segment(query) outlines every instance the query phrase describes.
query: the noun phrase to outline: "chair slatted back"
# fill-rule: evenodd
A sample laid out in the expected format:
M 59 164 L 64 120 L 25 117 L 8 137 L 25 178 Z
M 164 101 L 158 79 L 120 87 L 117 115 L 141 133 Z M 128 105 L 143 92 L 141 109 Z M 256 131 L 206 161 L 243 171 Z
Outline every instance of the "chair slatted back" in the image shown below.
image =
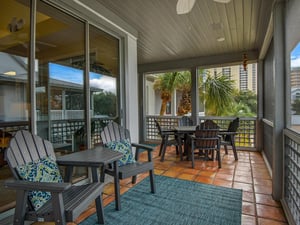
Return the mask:
M 22 165 L 38 160 L 47 156 L 51 156 L 55 159 L 55 155 L 53 147 L 50 141 L 44 140 L 40 137 L 30 133 L 30 132 L 25 130 L 17 131 L 10 141 L 9 147 L 6 149 L 5 154 L 6 159 L 12 171 L 15 178 L 19 180 L 19 178 L 15 170 L 16 166 Z
M 157 120 L 155 118 L 155 122 L 158 132 L 158 133 L 161 137 L 163 140 L 167 135 L 168 137 L 168 141 L 176 140 L 175 139 L 175 130 L 169 129 L 162 129 L 162 128 Z
M 230 123 L 227 130 L 229 132 L 237 132 L 237 130 L 239 126 L 239 119 L 237 116 L 237 118 L 230 122 Z M 231 135 L 226 135 L 225 137 L 225 141 L 231 141 Z
M 162 130 L 160 125 L 158 121 L 155 119 L 154 122 L 155 120 L 155 124 L 158 130 L 158 134 L 162 137 Z
M 184 116 L 180 118 L 179 122 L 179 126 L 193 126 L 193 120 L 189 117 L 188 116 Z
M 196 138 L 195 147 L 198 148 L 209 150 L 210 149 L 215 149 L 218 144 L 219 138 L 218 133 L 219 135 L 219 128 L 217 124 L 210 120 L 207 120 L 203 123 L 202 123 L 196 127 L 195 136 Z
M 111 120 L 103 130 L 100 135 L 103 143 L 104 144 L 114 141 L 118 141 L 126 139 L 130 139 L 129 140 L 131 144 L 130 134 L 129 130 L 121 126 L 117 123 Z

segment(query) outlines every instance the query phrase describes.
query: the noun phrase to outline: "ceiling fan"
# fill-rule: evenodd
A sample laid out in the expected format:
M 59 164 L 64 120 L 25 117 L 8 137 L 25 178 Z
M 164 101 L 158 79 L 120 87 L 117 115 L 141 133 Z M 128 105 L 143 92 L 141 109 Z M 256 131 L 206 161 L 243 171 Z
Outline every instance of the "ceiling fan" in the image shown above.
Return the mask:
M 26 21 L 22 18 L 18 19 L 17 17 L 13 17 L 7 26 L 7 30 L 2 30 L 2 32 L 6 34 L 1 37 L 0 38 L 0 47 L 3 48 L 10 48 L 16 46 L 22 46 L 27 49 L 29 45 L 29 32 L 27 27 L 27 30 L 24 26 Z M 56 47 L 56 45 L 49 43 L 41 41 L 36 40 L 36 45 L 42 45 L 49 47 Z M 38 47 L 36 46 L 36 50 L 39 51 Z
M 179 0 L 177 1 L 176 10 L 177 14 L 185 14 L 189 13 L 192 9 L 196 1 L 197 0 Z M 215 2 L 219 3 L 223 3 L 225 4 L 230 2 L 232 0 L 212 0 Z
M 194 5 L 196 0 L 179 0 L 177 1 L 176 10 L 177 14 L 184 14 L 189 13 L 192 9 Z

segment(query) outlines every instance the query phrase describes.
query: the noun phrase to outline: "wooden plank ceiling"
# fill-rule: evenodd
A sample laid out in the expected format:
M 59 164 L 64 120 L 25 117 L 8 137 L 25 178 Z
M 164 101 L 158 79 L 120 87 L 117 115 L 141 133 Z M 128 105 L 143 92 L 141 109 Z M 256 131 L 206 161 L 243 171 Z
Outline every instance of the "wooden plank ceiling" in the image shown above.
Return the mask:
M 197 0 L 191 12 L 187 14 L 177 15 L 176 10 L 176 6 L 177 0 L 96 0 L 101 4 L 124 20 L 138 31 L 138 64 L 144 64 L 200 57 L 241 53 L 251 51 L 260 51 L 262 46 L 271 16 L 272 5 L 274 0 L 232 0 L 227 4 L 218 3 L 213 0 Z M 226 40 L 218 42 L 217 38 L 223 38 Z

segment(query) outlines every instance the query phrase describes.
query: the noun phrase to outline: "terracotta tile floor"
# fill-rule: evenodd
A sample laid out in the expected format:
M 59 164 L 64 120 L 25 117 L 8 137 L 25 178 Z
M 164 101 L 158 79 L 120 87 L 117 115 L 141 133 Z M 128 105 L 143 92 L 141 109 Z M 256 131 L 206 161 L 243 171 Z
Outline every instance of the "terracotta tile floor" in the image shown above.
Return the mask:
M 266 167 L 263 159 L 260 153 L 256 152 L 242 151 L 237 152 L 239 160 L 235 162 L 231 149 L 226 156 L 222 150 L 222 168 L 218 169 L 217 162 L 209 161 L 196 160 L 195 165 L 195 169 L 191 169 L 191 161 L 180 161 L 179 156 L 176 156 L 174 147 L 169 147 L 165 156 L 165 161 L 161 163 L 158 154 L 158 146 L 153 155 L 155 163 L 155 174 L 167 176 L 225 187 L 243 189 L 242 220 L 242 225 L 280 225 L 287 224 L 282 208 L 279 202 L 274 201 L 271 196 L 272 188 L 271 178 Z M 105 186 L 103 200 L 105 205 L 114 200 L 114 192 L 113 183 L 109 183 Z M 73 225 L 78 223 L 96 211 L 93 206 L 81 215 L 75 223 L 68 223 Z M 123 193 L 133 186 L 130 179 L 121 180 L 121 193 Z M 138 182 L 145 178 L 149 174 L 144 174 L 138 177 Z

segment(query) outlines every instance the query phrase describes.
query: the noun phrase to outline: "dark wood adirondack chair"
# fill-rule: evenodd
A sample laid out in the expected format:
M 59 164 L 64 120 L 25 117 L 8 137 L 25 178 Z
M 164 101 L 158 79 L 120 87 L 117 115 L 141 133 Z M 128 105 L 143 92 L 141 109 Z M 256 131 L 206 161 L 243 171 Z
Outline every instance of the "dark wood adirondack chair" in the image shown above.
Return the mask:
M 166 129 L 162 129 L 158 121 L 156 120 L 155 119 L 155 123 L 158 130 L 158 133 L 161 137 L 161 143 L 160 147 L 159 156 L 161 156 L 161 160 L 159 161 L 163 162 L 165 157 L 166 150 L 168 146 L 175 146 L 176 148 L 176 154 L 178 154 L 180 155 L 180 159 L 183 160 L 182 149 L 182 142 L 181 137 L 178 136 L 176 132 L 176 130 Z
M 135 147 L 135 162 L 124 165 L 119 166 L 119 179 L 124 179 L 132 176 L 132 184 L 136 183 L 137 175 L 142 173 L 149 172 L 150 180 L 151 192 L 154 193 L 156 191 L 154 179 L 154 164 L 152 160 L 152 152 L 154 147 L 147 145 L 135 143 L 131 143 L 130 133 L 129 130 L 112 121 L 110 121 L 100 134 L 104 145 L 107 145 L 108 143 L 121 141 L 128 140 L 132 152 L 132 147 Z M 139 157 L 141 153 L 145 151 L 147 151 L 147 157 L 148 157 L 147 161 L 141 161 Z M 114 176 L 113 172 L 109 167 L 105 169 L 105 173 L 110 174 L 108 175 Z M 103 180 L 105 178 L 100 178 Z
M 203 155 L 204 159 L 209 160 L 214 160 L 214 152 L 215 150 L 217 154 L 216 157 L 218 161 L 218 165 L 220 169 L 221 167 L 220 145 L 219 126 L 210 120 L 206 120 L 206 121 L 197 126 L 196 129 L 195 134 L 191 136 L 189 136 L 191 144 L 191 153 L 192 168 L 194 168 L 194 159 L 196 151 L 197 149 L 199 155 Z M 211 155 L 211 157 L 208 156 Z
M 16 225 L 23 225 L 25 220 L 34 221 L 52 221 L 59 225 L 64 225 L 68 222 L 74 221 L 82 212 L 86 210 L 93 201 L 96 201 L 96 205 L 98 220 L 100 224 L 104 224 L 103 206 L 101 197 L 104 184 L 99 182 L 85 184 L 83 185 L 74 185 L 61 181 L 47 180 L 47 182 L 41 181 L 35 181 L 25 180 L 21 178 L 20 168 L 30 168 L 35 170 L 38 166 L 37 162 L 39 162 L 39 166 L 41 166 L 45 159 L 50 159 L 51 167 L 47 167 L 47 171 L 48 171 L 54 168 L 58 169 L 52 144 L 50 142 L 28 132 L 29 131 L 18 131 L 11 140 L 9 146 L 6 151 L 6 159 L 15 179 L 13 180 L 7 180 L 4 187 L 16 189 L 16 205 L 13 224 Z M 37 208 L 30 199 L 32 191 L 41 191 L 42 194 L 51 192 L 51 198 Z M 58 172 L 53 170 L 50 174 L 46 174 L 52 177 L 54 172 Z M 43 172 L 43 177 L 45 177 L 44 170 Z
M 237 118 L 230 122 L 229 126 L 228 127 L 227 131 L 221 131 L 220 133 L 222 137 L 221 144 L 222 145 L 224 146 L 225 152 L 227 154 L 228 154 L 228 150 L 227 146 L 231 146 L 234 154 L 235 160 L 238 160 L 238 157 L 235 142 L 235 137 L 237 133 L 237 130 L 239 126 L 239 119 L 237 116 Z

